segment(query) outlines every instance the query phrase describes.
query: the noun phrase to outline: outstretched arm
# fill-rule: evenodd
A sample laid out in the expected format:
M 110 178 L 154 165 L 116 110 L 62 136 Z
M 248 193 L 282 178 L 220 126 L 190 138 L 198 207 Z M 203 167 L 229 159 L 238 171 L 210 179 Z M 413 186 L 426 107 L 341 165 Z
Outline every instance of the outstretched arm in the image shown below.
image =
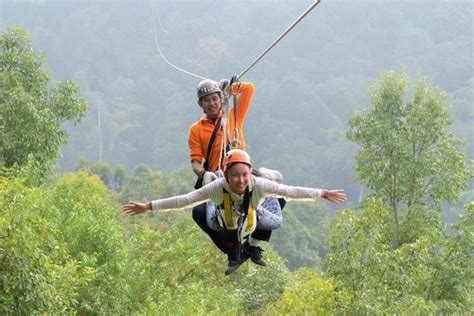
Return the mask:
M 257 178 L 258 184 L 262 186 L 263 190 L 266 194 L 273 195 L 278 195 L 299 200 L 304 199 L 312 199 L 323 198 L 331 202 L 336 203 L 340 203 L 346 201 L 346 195 L 342 189 L 334 190 L 321 189 L 287 185 L 281 184 L 261 178 Z
M 210 195 L 208 189 L 209 185 L 218 185 L 216 184 L 212 183 L 199 189 L 186 194 L 144 203 L 131 201 L 130 203 L 122 206 L 122 209 L 125 214 L 133 216 L 143 213 L 150 210 L 155 210 L 178 209 L 187 207 L 191 207 L 197 204 L 210 199 Z

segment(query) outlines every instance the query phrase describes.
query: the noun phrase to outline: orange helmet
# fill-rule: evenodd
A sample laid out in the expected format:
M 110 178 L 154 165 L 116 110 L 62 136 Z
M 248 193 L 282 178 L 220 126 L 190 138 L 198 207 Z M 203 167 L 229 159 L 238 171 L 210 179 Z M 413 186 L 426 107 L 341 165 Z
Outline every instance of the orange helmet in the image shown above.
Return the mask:
M 224 157 L 223 162 L 223 168 L 225 172 L 229 166 L 234 163 L 244 163 L 252 167 L 252 165 L 250 157 L 246 151 L 239 149 L 233 149 L 229 151 L 228 151 Z

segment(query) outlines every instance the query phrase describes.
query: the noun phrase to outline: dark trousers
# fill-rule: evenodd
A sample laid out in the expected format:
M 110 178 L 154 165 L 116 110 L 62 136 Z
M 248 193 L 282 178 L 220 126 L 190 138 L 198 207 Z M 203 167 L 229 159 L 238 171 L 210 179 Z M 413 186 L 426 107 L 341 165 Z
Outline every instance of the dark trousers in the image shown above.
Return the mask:
M 227 238 L 225 231 L 216 231 L 211 229 L 208 225 L 206 219 L 206 203 L 202 203 L 192 208 L 192 215 L 193 219 L 204 232 L 209 235 L 209 236 L 214 243 L 222 252 L 226 254 L 227 252 L 226 248 Z
M 241 260 L 241 245 L 240 234 L 238 230 L 228 230 L 226 231 L 227 239 L 226 244 L 228 260 L 231 261 L 236 261 L 240 262 Z

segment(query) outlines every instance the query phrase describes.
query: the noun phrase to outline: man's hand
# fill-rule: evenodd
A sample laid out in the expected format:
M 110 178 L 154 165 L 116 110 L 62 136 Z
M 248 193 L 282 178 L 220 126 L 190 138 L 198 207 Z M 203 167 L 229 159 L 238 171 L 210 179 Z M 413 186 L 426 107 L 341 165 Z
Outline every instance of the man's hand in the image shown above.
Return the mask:
M 227 79 L 223 79 L 222 80 L 221 79 L 219 83 L 219 87 L 222 91 L 223 90 L 228 86 L 230 81 Z
M 130 201 L 130 204 L 124 205 L 122 207 L 124 213 L 131 216 L 137 215 L 145 212 L 149 210 L 151 210 L 151 202 L 147 203 L 142 203 Z
M 236 74 L 232 76 L 231 80 L 225 79 L 220 80 L 219 85 L 220 89 L 224 92 L 233 94 L 233 90 L 232 86 L 235 84 L 240 85 L 240 83 L 238 80 L 238 75 Z

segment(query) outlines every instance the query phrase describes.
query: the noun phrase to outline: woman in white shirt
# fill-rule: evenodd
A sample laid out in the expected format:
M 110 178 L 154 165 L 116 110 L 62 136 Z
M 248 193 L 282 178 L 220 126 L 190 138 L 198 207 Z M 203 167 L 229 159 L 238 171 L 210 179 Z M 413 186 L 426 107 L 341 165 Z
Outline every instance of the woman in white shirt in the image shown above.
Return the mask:
M 226 275 L 235 271 L 241 265 L 241 240 L 250 234 L 255 228 L 257 223 L 256 210 L 263 202 L 266 196 L 276 195 L 293 199 L 315 200 L 319 198 L 323 198 L 334 203 L 345 202 L 346 196 L 342 190 L 329 190 L 285 185 L 260 177 L 256 177 L 251 174 L 252 166 L 249 155 L 243 150 L 235 149 L 229 151 L 224 158 L 224 176 L 192 192 L 182 195 L 153 201 L 146 203 L 131 202 L 122 208 L 125 213 L 133 216 L 151 210 L 157 210 L 174 209 L 188 207 L 210 200 L 216 205 L 215 212 L 210 217 L 215 219 L 215 225 L 227 231 L 227 253 L 229 262 Z M 258 247 L 250 237 L 244 245 L 243 254 L 252 257 L 257 251 L 260 256 Z

